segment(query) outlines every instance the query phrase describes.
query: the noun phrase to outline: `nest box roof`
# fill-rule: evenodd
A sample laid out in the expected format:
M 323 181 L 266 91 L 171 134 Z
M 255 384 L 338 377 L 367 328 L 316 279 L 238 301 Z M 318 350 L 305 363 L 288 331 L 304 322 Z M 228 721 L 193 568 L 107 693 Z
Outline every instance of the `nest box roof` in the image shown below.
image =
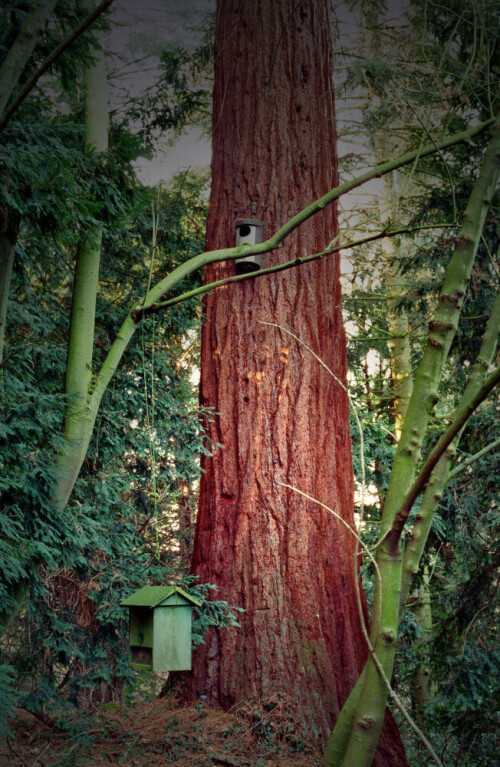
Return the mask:
M 132 607 L 147 607 L 154 608 L 160 606 L 173 596 L 178 597 L 180 604 L 189 604 L 200 607 L 201 602 L 191 596 L 179 587 L 170 585 L 164 586 L 145 586 L 131 594 L 131 595 L 120 602 L 121 606 Z

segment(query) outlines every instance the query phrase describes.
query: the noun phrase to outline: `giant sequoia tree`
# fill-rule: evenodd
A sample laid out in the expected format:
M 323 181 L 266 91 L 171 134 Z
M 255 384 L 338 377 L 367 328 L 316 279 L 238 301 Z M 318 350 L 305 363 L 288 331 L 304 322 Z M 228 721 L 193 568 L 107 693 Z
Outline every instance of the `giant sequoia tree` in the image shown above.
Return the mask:
M 94 181 L 79 205 L 57 205 L 59 229 L 66 225 L 64 257 L 77 252 L 67 384 L 66 440 L 52 445 L 47 487 L 20 503 L 7 478 L 4 487 L 8 515 L 4 524 L 12 569 L 5 569 L 0 611 L 7 624 L 20 604 L 28 573 L 65 563 L 72 523 L 83 541 L 72 555 L 82 577 L 82 547 L 95 553 L 94 538 L 82 536 L 80 493 L 100 494 L 93 449 L 87 452 L 98 414 L 104 424 L 117 399 L 108 386 L 115 376 L 126 388 L 126 419 L 141 409 L 130 410 L 130 381 L 145 378 L 144 355 L 139 375 L 130 376 L 130 344 L 145 315 L 161 311 L 224 282 L 207 301 L 203 345 L 202 402 L 214 411 L 208 434 L 221 448 L 205 460 L 193 568 L 204 580 L 218 583 L 221 596 L 245 609 L 240 633 L 212 632 L 196 660 L 190 693 L 207 692 L 211 700 L 226 704 L 253 693 L 288 692 L 301 703 L 305 718 L 324 734 L 339 713 L 324 764 L 369 767 L 381 732 L 393 667 L 399 615 L 416 572 L 453 455 L 436 465 L 403 557 L 401 541 L 411 507 L 437 461 L 472 412 L 500 378 L 499 370 L 483 381 L 495 350 L 499 305 L 494 309 L 462 406 L 422 468 L 420 458 L 444 366 L 452 342 L 481 231 L 500 172 L 498 120 L 459 232 L 406 416 L 383 513 L 368 662 L 345 705 L 338 713 L 366 658 L 366 644 L 356 615 L 352 488 L 338 270 L 333 254 L 313 263 L 311 254 L 326 247 L 336 232 L 336 212 L 328 206 L 341 195 L 367 181 L 478 135 L 492 120 L 388 161 L 337 188 L 328 16 L 325 0 L 306 0 L 289 9 L 283 1 L 259 0 L 240 9 L 232 0 L 220 0 L 217 29 L 218 61 L 215 89 L 213 181 L 207 252 L 191 257 L 183 246 L 181 261 L 167 257 L 140 287 L 139 251 L 128 251 L 136 290 L 121 288 L 117 295 L 130 294 L 131 304 L 118 331 L 116 314 L 98 291 L 97 266 L 101 229 L 108 238 L 114 221 L 115 186 L 128 175 L 110 174 L 112 152 L 105 152 L 104 121 L 87 129 L 87 148 L 96 150 L 67 163 L 67 189 L 85 189 L 86 177 Z M 24 219 L 21 239 L 39 231 L 40 207 L 34 194 L 35 215 L 27 227 L 26 187 L 43 188 L 44 153 L 36 154 L 36 168 L 26 149 L 28 132 L 12 123 L 4 133 L 11 177 L 2 186 L 4 243 L 0 255 L 0 323 L 8 315 L 6 300 L 18 218 Z M 262 218 L 269 239 L 246 252 L 264 254 L 264 266 L 288 264 L 288 274 L 261 271 L 258 279 L 234 285 L 234 262 L 245 249 L 233 248 L 236 218 Z M 404 763 L 395 730 L 383 732 L 379 766 Z M 3 413 L 14 413 L 21 388 L 13 374 L 4 376 L 9 401 Z M 110 268 L 110 237 L 101 285 L 108 302 L 117 271 Z M 205 287 L 189 290 L 185 278 L 208 264 Z M 104 120 L 103 91 L 91 77 L 86 86 Z M 303 501 L 290 486 L 314 495 L 334 512 Z M 83 210 L 75 234 L 63 213 Z M 327 375 L 298 337 L 326 362 L 335 375 Z M 138 563 L 137 551 L 122 530 L 119 540 Z M 37 527 L 24 524 L 41 496 L 44 506 L 36 506 Z M 15 110 L 13 101 L 0 120 L 0 134 Z M 52 633 L 50 645 L 63 663 L 60 646 Z M 16 168 L 31 167 L 33 185 Z M 31 441 L 28 463 L 41 457 Z M 8 230 L 10 210 L 17 211 L 15 227 Z M 45 446 L 47 431 L 38 427 L 37 438 Z M 148 569 L 148 578 L 161 581 L 159 570 Z M 25 437 L 20 429 L 20 453 L 26 455 Z M 396 233 L 390 226 L 371 239 Z M 86 63 L 96 71 L 100 54 Z M 124 251 L 120 242 L 120 271 L 124 272 Z M 45 541 L 55 538 L 54 555 Z M 186 432 L 185 421 L 178 428 L 181 438 Z M 12 430 L 2 436 L 12 444 Z M 55 463 L 58 483 L 51 483 Z M 102 499 L 97 506 L 102 525 Z
M 201 404 L 215 410 L 214 420 L 206 425 L 212 440 L 222 446 L 204 462 L 192 569 L 204 580 L 218 585 L 220 596 L 245 609 L 239 631 L 214 631 L 195 658 L 194 690 L 226 706 L 246 695 L 285 691 L 300 701 L 320 732 L 329 729 L 358 675 L 365 653 L 356 604 L 353 562 L 354 536 L 339 519 L 282 485 L 287 484 L 311 494 L 342 517 L 348 525 L 353 524 L 353 484 L 345 377 L 345 341 L 341 315 L 338 261 L 333 256 L 284 273 L 271 275 L 216 291 L 208 297 L 202 339 Z M 328 4 L 320 0 L 301 1 L 290 16 L 290 3 L 265 0 L 249 4 L 225 0 L 218 3 L 216 31 L 217 62 L 214 89 L 212 183 L 206 250 L 234 245 L 236 219 L 260 217 L 267 233 L 273 232 L 308 203 L 337 184 L 336 143 Z M 336 209 L 329 207 L 292 234 L 285 246 L 263 257 L 264 267 L 319 251 L 327 246 L 337 231 Z M 205 278 L 209 283 L 234 273 L 234 261 L 208 266 Z M 299 336 L 330 367 L 335 377 L 330 376 L 305 348 L 283 330 L 260 322 L 275 323 Z

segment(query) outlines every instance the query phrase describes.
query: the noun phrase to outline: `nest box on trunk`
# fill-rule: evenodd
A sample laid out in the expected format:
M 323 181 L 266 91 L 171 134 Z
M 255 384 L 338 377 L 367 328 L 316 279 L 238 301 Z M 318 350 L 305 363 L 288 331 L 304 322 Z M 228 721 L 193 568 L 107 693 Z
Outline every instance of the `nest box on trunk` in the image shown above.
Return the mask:
M 168 671 L 191 670 L 192 622 L 192 612 L 194 607 L 198 607 L 202 604 L 178 587 L 170 586 L 145 586 L 132 594 L 121 602 L 122 606 L 129 608 L 129 665 L 136 670 Z
M 236 221 L 236 245 L 239 246 L 246 244 L 251 245 L 261 243 L 263 239 L 263 225 L 261 221 L 257 219 L 240 219 Z M 236 274 L 241 274 L 259 270 L 261 263 L 261 256 L 258 254 L 245 256 L 236 260 L 235 265 Z

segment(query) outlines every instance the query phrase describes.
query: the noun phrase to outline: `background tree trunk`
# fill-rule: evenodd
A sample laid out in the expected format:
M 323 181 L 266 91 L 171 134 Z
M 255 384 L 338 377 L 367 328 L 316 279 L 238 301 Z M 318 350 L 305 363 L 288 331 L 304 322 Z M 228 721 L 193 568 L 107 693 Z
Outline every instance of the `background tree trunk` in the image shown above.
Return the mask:
M 5 332 L 5 328 L 7 317 L 9 294 L 14 261 L 15 248 L 20 224 L 19 217 L 11 211 L 6 206 L 0 207 L 0 379 L 3 375 L 2 370 L 4 354 Z
M 283 481 L 311 494 L 353 524 L 353 489 L 347 397 L 341 385 L 326 373 L 309 352 L 279 329 L 259 324 L 259 319 L 281 324 L 309 344 L 343 383 L 346 377 L 345 338 L 342 323 L 338 260 L 332 256 L 287 272 L 221 289 L 208 296 L 202 338 L 201 405 L 215 409 L 214 420 L 206 424 L 211 439 L 224 445 L 204 460 L 192 569 L 202 580 L 218 585 L 217 597 L 244 608 L 240 630 L 213 632 L 195 654 L 193 675 L 187 682 L 191 694 L 207 693 L 209 700 L 226 706 L 253 694 L 265 696 L 276 690 L 288 692 L 302 705 L 305 718 L 325 735 L 356 679 L 366 654 L 358 620 L 353 563 L 354 537 L 333 515 L 278 484 Z M 237 218 L 261 218 L 268 236 L 307 203 L 337 184 L 337 171 L 330 31 L 326 0 L 309 0 L 299 3 L 291 15 L 289 2 L 260 0 L 250 4 L 221 0 L 217 8 L 216 36 L 217 60 L 214 90 L 212 184 L 207 235 L 207 250 L 234 245 Z M 337 230 L 336 210 L 331 206 L 291 236 L 284 247 L 263 257 L 263 267 L 326 248 Z M 232 274 L 233 262 L 207 267 L 206 282 Z
M 95 419 L 95 412 L 89 405 L 92 387 L 95 316 L 99 274 L 103 228 L 101 223 L 96 222 L 83 236 L 77 250 L 73 288 L 70 329 L 66 370 L 65 393 L 70 397 L 65 410 L 64 436 L 67 442 L 58 461 L 58 476 L 53 499 L 55 505 L 62 511 L 66 506 L 83 463 L 91 437 Z M 104 153 L 108 147 L 108 97 L 105 52 L 100 49 L 94 53 L 94 60 L 85 67 L 84 75 L 85 85 L 85 147 L 87 152 Z M 90 13 L 94 7 L 93 0 L 78 0 L 79 9 Z
M 57 0 L 34 0 L 14 43 L 0 66 L 0 117 L 2 116 L 13 92 L 19 83 L 25 68 L 35 48 L 40 33 L 46 24 L 57 4 Z

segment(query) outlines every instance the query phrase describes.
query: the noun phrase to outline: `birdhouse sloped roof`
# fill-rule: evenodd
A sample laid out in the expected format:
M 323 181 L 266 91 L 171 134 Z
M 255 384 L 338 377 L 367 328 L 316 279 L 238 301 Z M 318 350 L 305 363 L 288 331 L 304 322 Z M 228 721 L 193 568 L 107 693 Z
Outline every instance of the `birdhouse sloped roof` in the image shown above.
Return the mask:
M 201 603 L 177 586 L 168 585 L 166 586 L 145 586 L 131 594 L 130 596 L 120 602 L 121 606 L 132 607 L 146 607 L 153 608 L 157 607 L 174 595 L 181 597 L 185 602 L 199 607 Z

